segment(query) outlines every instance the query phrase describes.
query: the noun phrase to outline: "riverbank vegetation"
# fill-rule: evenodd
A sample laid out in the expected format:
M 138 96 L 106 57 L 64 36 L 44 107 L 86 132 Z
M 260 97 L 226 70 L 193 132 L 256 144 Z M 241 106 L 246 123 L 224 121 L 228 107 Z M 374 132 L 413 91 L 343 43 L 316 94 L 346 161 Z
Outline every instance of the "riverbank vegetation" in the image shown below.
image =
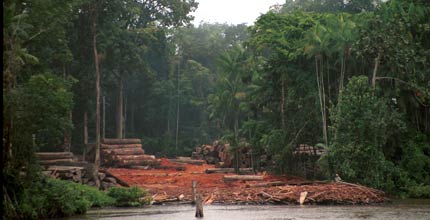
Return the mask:
M 101 191 L 95 187 L 80 184 L 67 181 L 48 178 L 42 178 L 34 180 L 30 186 L 23 186 L 22 190 L 19 194 L 15 194 L 13 198 L 4 196 L 4 216 L 10 219 L 37 219 L 54 218 L 74 215 L 75 214 L 82 214 L 92 207 L 96 208 L 100 207 L 117 206 L 121 207 L 128 206 L 138 206 L 150 204 L 151 200 L 141 188 L 134 187 L 130 188 L 111 188 L 108 192 Z
M 359 183 L 386 191 L 394 195 L 428 198 L 430 181 L 430 4 L 421 0 L 358 1 L 295 1 L 289 0 L 259 17 L 252 26 L 202 23 L 197 27 L 190 25 L 190 13 L 199 5 L 192 0 L 180 1 L 103 1 L 76 0 L 66 2 L 21 0 L 4 2 L 3 55 L 3 173 L 2 188 L 6 211 L 16 218 L 54 216 L 84 211 L 92 205 L 109 205 L 111 200 L 90 190 L 96 198 L 85 197 L 73 191 L 85 190 L 62 182 L 42 179 L 32 185 L 39 172 L 34 151 L 71 151 L 81 156 L 86 150 L 84 130 L 88 130 L 89 142 L 99 144 L 102 137 L 141 138 L 146 152 L 161 156 L 190 155 L 195 147 L 221 139 L 236 149 L 243 145 L 251 146 L 255 168 L 264 167 L 281 174 L 304 175 L 294 164 L 293 151 L 300 143 L 323 147 L 326 153 L 318 162 L 321 173 L 305 177 L 332 179 L 337 172 L 345 181 Z M 72 199 L 61 201 L 62 191 Z M 43 182 L 56 191 L 41 187 Z M 43 205 L 57 206 L 50 209 Z

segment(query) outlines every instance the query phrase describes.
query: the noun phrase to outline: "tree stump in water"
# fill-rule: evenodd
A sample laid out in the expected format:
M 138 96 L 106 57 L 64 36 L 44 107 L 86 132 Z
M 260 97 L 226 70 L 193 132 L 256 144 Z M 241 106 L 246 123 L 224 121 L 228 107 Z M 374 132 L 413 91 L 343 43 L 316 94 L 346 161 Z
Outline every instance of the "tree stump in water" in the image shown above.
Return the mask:
M 195 217 L 199 218 L 203 218 L 204 217 L 203 210 L 202 197 L 199 193 L 196 197 L 196 212 Z
M 194 180 L 192 180 L 192 203 L 195 204 L 196 202 L 196 188 L 197 182 Z

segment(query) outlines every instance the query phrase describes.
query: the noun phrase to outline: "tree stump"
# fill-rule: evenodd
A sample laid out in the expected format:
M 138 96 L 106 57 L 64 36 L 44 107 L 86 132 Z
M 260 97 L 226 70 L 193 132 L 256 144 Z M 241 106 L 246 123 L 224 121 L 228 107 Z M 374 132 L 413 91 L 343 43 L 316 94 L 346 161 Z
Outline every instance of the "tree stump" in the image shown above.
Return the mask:
M 196 197 L 196 212 L 195 217 L 199 218 L 203 218 L 204 217 L 203 210 L 202 196 L 199 193 Z
M 195 205 L 196 201 L 196 188 L 197 182 L 194 180 L 192 180 L 192 203 L 194 203 Z

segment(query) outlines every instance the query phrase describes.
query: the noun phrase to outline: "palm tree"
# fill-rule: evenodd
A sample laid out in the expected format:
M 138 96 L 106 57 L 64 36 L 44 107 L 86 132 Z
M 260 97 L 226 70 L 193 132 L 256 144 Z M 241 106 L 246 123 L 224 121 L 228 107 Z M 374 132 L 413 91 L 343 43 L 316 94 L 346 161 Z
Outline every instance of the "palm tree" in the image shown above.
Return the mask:
M 315 60 L 315 68 L 317 83 L 318 92 L 321 111 L 321 115 L 323 124 L 323 136 L 326 146 L 328 145 L 327 124 L 326 103 L 325 94 L 324 73 L 323 69 L 324 65 L 324 55 L 329 47 L 330 39 L 327 28 L 322 25 L 317 21 L 314 26 L 308 30 L 305 36 L 304 43 L 305 41 L 304 52 L 310 57 L 314 56 Z
M 221 71 L 217 83 L 215 92 L 209 96 L 209 105 L 208 109 L 210 113 L 210 118 L 217 118 L 222 120 L 222 126 L 226 126 L 233 131 L 233 134 L 231 146 L 233 147 L 238 146 L 239 140 L 239 125 L 240 115 L 242 114 L 241 103 L 246 97 L 245 89 L 246 89 L 245 85 L 242 81 L 243 74 L 245 73 L 246 56 L 243 49 L 239 46 L 235 46 L 229 51 L 220 56 L 218 60 Z M 236 170 L 238 173 L 238 163 L 236 163 Z M 238 159 L 237 150 L 235 156 L 237 161 Z M 234 123 L 226 123 L 228 119 Z

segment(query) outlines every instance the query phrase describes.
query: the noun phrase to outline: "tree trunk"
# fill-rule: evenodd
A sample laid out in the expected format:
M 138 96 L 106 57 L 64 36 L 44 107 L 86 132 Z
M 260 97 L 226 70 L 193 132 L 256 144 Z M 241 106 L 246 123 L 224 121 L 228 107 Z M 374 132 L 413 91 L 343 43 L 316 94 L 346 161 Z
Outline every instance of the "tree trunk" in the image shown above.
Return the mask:
M 341 59 L 341 71 L 340 75 L 339 90 L 339 94 L 341 90 L 343 90 L 344 75 L 345 73 L 345 56 L 343 55 Z
M 71 150 L 71 129 L 66 129 L 64 132 L 64 152 L 70 152 Z M 69 120 L 72 121 L 72 111 L 70 111 L 69 114 Z
M 123 80 L 121 76 L 119 78 L 118 84 L 119 83 L 118 99 L 117 106 L 117 123 L 116 136 L 118 139 L 122 139 L 123 135 Z
M 124 113 L 122 126 L 123 128 L 123 133 L 122 138 L 126 138 L 126 130 L 127 126 L 126 128 L 127 122 L 127 103 L 128 105 L 127 100 L 127 96 L 125 96 L 124 107 L 123 105 L 124 110 L 123 111 Z
M 323 69 L 324 71 L 323 64 L 323 57 L 321 57 L 320 64 L 321 83 L 322 92 L 323 108 L 323 133 L 324 137 L 325 145 L 328 146 L 328 141 L 327 122 L 327 116 L 326 109 L 327 111 L 326 104 L 325 85 L 324 82 L 324 76 Z
M 94 176 L 97 176 L 100 165 L 100 78 L 99 59 L 97 49 L 97 35 L 96 26 L 97 14 L 98 6 L 96 1 L 91 7 L 92 13 L 91 19 L 92 23 L 91 29 L 92 35 L 92 43 L 94 56 L 95 72 L 95 80 L 96 112 L 96 125 L 95 127 L 96 131 L 96 135 L 95 158 L 94 162 L 95 166 L 94 172 Z M 100 188 L 100 182 L 97 177 L 95 180 L 96 187 Z
M 378 52 L 378 54 L 376 58 L 375 57 L 375 62 L 374 67 L 372 79 L 372 87 L 375 87 L 376 83 L 376 78 L 377 72 L 379 65 L 379 64 L 381 57 L 381 52 Z
M 103 113 L 102 128 L 102 136 L 100 137 L 105 138 L 105 133 L 106 129 L 105 131 L 106 123 L 106 102 L 105 97 L 104 95 L 102 101 L 103 109 Z
M 320 74 L 320 70 L 318 66 L 318 61 L 319 59 L 317 54 L 315 57 L 315 63 L 317 82 L 318 92 L 319 96 L 321 112 L 323 127 L 323 136 L 325 141 L 327 141 L 326 128 L 325 111 L 324 107 L 325 108 L 323 101 L 323 92 Z M 321 60 L 320 61 L 321 63 Z
M 178 61 L 177 82 L 177 103 L 176 120 L 176 129 L 175 146 L 176 151 L 178 149 L 178 145 L 179 127 L 179 122 L 180 104 L 180 58 Z
M 129 121 L 130 128 L 130 132 L 134 137 L 135 135 L 135 127 L 134 123 L 135 117 L 135 106 L 134 102 L 132 102 L 130 108 L 130 123 Z
M 71 129 L 67 129 L 64 131 L 63 146 L 65 152 L 70 152 L 71 150 Z M 63 64 L 63 79 L 66 80 L 67 78 L 67 76 L 65 64 Z M 72 121 L 72 111 L 70 111 L 69 114 L 69 120 Z
M 83 139 L 84 144 L 83 159 L 85 161 L 86 154 L 87 150 L 88 138 L 88 125 L 87 127 L 88 122 L 86 121 L 88 121 L 87 117 L 87 113 L 85 110 L 84 115 L 83 130 L 84 130 Z
M 284 130 L 285 132 L 286 127 L 285 110 L 286 101 L 285 98 L 285 80 L 283 79 L 281 80 L 282 84 L 281 99 L 282 97 L 281 104 L 281 122 L 282 130 Z

